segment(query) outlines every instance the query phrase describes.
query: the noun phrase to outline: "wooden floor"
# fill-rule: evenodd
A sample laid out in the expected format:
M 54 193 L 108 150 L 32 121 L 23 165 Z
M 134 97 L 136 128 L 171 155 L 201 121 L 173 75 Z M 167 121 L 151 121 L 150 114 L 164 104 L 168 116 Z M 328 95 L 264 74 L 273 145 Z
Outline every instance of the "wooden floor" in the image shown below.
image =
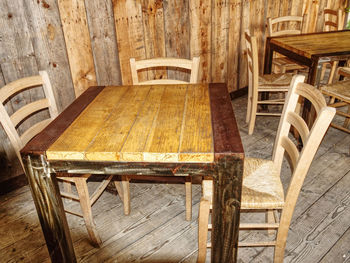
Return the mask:
M 67 216 L 78 262 L 195 262 L 197 254 L 197 220 L 200 195 L 200 185 L 193 185 L 193 220 L 189 222 L 185 221 L 185 193 L 183 185 L 173 185 L 131 184 L 131 216 L 124 216 L 120 198 L 106 191 L 93 208 L 93 214 L 104 245 L 100 248 L 95 248 L 90 245 L 84 224 L 82 219 L 69 215 Z M 349 153 L 350 135 L 330 128 L 315 158 L 300 194 L 289 233 L 285 257 L 285 262 L 350 262 L 350 158 Z M 27 186 L 0 197 L 0 262 L 50 262 L 49 257 L 29 189 Z M 240 129 L 246 155 L 254 157 L 271 158 L 273 143 L 279 119 L 275 117 L 258 117 L 254 134 L 247 136 L 247 126 L 244 121 L 246 106 L 246 96 L 232 101 Z M 255 249 L 239 249 L 238 262 L 272 262 L 273 249 L 253 248 Z M 239 239 L 259 238 L 264 232 L 254 234 L 242 233 Z M 289 173 L 285 173 L 282 179 L 285 184 L 289 178 Z M 75 206 L 72 202 L 67 206 Z M 287 171 L 285 166 L 283 171 Z

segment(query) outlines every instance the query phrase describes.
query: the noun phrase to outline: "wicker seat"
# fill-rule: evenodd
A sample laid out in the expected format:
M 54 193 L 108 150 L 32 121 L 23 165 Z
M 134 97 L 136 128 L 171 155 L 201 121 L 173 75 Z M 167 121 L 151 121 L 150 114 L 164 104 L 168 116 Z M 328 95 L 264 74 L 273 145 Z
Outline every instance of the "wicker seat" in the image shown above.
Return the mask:
M 292 35 L 304 33 L 305 23 L 307 20 L 307 15 L 303 16 L 285 16 L 273 18 L 267 18 L 267 26 L 268 32 L 270 37 Z M 272 64 L 274 71 L 280 73 L 284 73 L 288 71 L 292 71 L 296 74 L 299 70 L 303 70 L 303 71 L 307 70 L 307 67 L 298 64 L 286 57 L 277 54 L 273 59 Z M 290 28 L 290 24 L 294 24 L 294 28 Z M 288 24 L 288 26 L 285 25 Z
M 244 170 L 242 186 L 241 203 L 241 212 L 266 212 L 266 222 L 262 223 L 240 223 L 240 229 L 260 230 L 267 229 L 269 234 L 275 235 L 275 241 L 270 241 L 247 243 L 238 243 L 239 247 L 250 247 L 275 246 L 274 259 L 275 262 L 283 262 L 284 251 L 289 228 L 296 202 L 304 180 L 315 154 L 329 125 L 335 114 L 335 110 L 327 106 L 324 98 L 320 91 L 310 85 L 303 83 L 305 77 L 301 75 L 297 75 L 293 77 L 291 87 L 288 93 L 279 125 L 275 142 L 273 153 L 272 160 L 268 160 L 253 158 L 246 158 L 244 162 Z M 198 262 L 205 262 L 208 234 L 208 230 L 211 230 L 211 224 L 208 224 L 213 195 L 213 181 L 206 178 L 202 183 L 202 190 L 203 194 L 200 202 L 199 215 L 198 245 L 199 249 L 198 254 Z M 310 130 L 302 118 L 296 110 L 298 102 L 300 96 L 309 100 L 315 108 L 317 113 L 317 118 Z M 292 174 L 286 195 L 284 195 L 283 187 L 281 181 L 280 176 L 283 158 L 286 153 L 292 172 Z M 292 140 L 288 137 L 291 126 L 295 128 L 301 136 L 303 144 L 303 148 L 300 152 Z
M 245 37 L 247 50 L 248 70 L 248 98 L 246 119 L 246 123 L 248 123 L 248 134 L 252 134 L 254 130 L 256 116 L 262 116 L 260 115 L 271 116 L 279 116 L 282 114 L 279 112 L 266 112 L 258 111 L 258 105 L 284 105 L 284 98 L 280 98 L 267 100 L 259 100 L 259 95 L 261 92 L 278 93 L 286 93 L 290 87 L 290 83 L 292 79 L 292 74 L 287 73 L 277 74 L 273 74 L 259 75 L 258 60 L 258 55 L 256 38 L 250 35 L 248 31 L 245 31 Z
M 321 90 L 323 94 L 329 96 L 330 98 L 329 106 L 337 108 L 342 107 L 343 107 L 347 108 L 347 112 L 337 110 L 336 113 L 338 115 L 345 118 L 343 125 L 343 126 L 333 123 L 330 125 L 333 127 L 339 129 L 348 133 L 350 133 L 350 80 L 345 80 L 347 81 L 340 81 L 333 84 L 329 84 L 321 87 Z M 335 102 L 335 99 L 337 99 L 337 102 Z

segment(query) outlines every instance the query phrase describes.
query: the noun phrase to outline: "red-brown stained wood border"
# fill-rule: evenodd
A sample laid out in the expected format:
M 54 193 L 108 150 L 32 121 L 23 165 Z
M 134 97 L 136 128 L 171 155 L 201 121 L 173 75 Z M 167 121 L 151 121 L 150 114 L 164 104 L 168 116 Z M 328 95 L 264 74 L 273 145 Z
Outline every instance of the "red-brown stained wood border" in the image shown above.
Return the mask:
M 223 83 L 215 83 L 209 85 L 210 102 L 213 131 L 214 145 L 215 159 L 219 158 L 223 155 L 237 155 L 237 157 L 243 158 L 244 152 L 237 124 L 234 113 L 232 107 L 230 97 L 225 84 Z
M 58 138 L 70 125 L 77 117 L 90 103 L 104 88 L 103 86 L 94 86 L 89 88 L 82 94 L 69 106 L 54 120 L 41 132 L 30 141 L 21 151 L 21 155 L 34 154 L 44 154 L 45 152 Z

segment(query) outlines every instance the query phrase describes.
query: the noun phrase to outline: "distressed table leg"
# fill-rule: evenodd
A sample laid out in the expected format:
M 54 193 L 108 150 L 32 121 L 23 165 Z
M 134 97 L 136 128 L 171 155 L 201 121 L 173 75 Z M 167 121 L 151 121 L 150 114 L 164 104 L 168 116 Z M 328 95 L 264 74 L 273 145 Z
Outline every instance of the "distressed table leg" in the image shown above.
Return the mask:
M 218 159 L 215 169 L 214 180 L 213 210 L 212 217 L 212 253 L 211 258 L 212 262 L 236 262 L 237 256 L 238 242 L 241 194 L 243 170 L 243 159 L 227 155 Z
M 70 235 L 61 197 L 55 175 L 51 175 L 49 168 L 44 156 L 40 155 L 41 156 L 27 156 L 23 157 L 23 161 L 25 168 L 32 195 L 36 208 L 45 238 L 47 246 L 52 262 L 76 262 L 72 241 Z

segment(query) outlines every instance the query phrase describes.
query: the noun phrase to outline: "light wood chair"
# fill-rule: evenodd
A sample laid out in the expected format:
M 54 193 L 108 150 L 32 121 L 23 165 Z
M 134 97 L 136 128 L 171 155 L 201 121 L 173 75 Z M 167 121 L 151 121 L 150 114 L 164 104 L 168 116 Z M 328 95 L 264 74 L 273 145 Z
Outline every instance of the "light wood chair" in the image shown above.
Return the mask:
M 293 35 L 305 33 L 305 21 L 307 21 L 307 15 L 302 16 L 284 16 L 273 18 L 267 18 L 267 25 L 268 33 L 270 37 L 280 36 Z M 307 67 L 298 64 L 286 57 L 277 54 L 273 59 L 272 64 L 275 73 L 277 68 L 278 73 L 284 73 L 288 71 L 292 71 L 296 74 L 300 70 L 307 70 Z M 293 25 L 294 29 L 290 27 Z
M 130 59 L 130 63 L 132 75 L 133 83 L 135 85 L 145 85 L 168 84 L 176 84 L 197 83 L 198 77 L 198 73 L 200 58 L 194 56 L 192 60 L 175 58 L 157 58 L 141 60 L 137 61 L 133 58 Z M 174 181 L 178 182 L 180 178 L 182 178 L 182 182 L 185 184 L 186 200 L 186 220 L 189 221 L 192 219 L 192 185 L 190 177 L 181 177 L 173 178 L 173 177 L 145 176 L 141 177 L 137 176 L 130 175 L 126 176 L 121 176 L 121 186 L 116 185 L 119 195 L 123 198 L 124 208 L 124 214 L 127 215 L 130 213 L 130 192 L 129 181 L 133 179 L 145 180 L 162 181 Z M 190 70 L 190 81 L 188 82 L 180 80 L 172 79 L 161 79 L 149 80 L 141 82 L 139 81 L 138 74 L 139 70 L 159 68 L 160 67 L 175 68 L 179 68 L 187 70 Z
M 21 157 L 20 152 L 24 145 L 29 141 L 52 121 L 58 114 L 56 103 L 48 75 L 46 71 L 39 71 L 39 75 L 23 78 L 9 83 L 0 89 L 0 121 L 24 169 Z M 91 207 L 101 195 L 113 177 L 111 176 L 105 179 L 96 189 L 92 195 L 88 195 L 87 180 L 91 176 L 87 174 L 80 177 L 68 177 L 63 174 L 58 174 L 57 179 L 64 182 L 64 187 L 66 191 L 61 191 L 61 197 L 80 202 L 82 214 L 65 209 L 66 212 L 83 218 L 89 235 L 92 242 L 95 246 L 101 245 L 101 240 L 97 231 L 92 215 Z M 37 87 L 42 85 L 45 96 L 45 98 L 32 102 L 22 107 L 10 115 L 4 106 L 9 99 L 23 91 Z M 46 109 L 49 111 L 49 117 L 39 122 L 27 129 L 24 133 L 20 135 L 17 129 L 24 120 L 38 112 Z M 70 190 L 71 183 L 75 185 L 78 195 L 73 194 Z
M 254 130 L 256 116 L 264 115 L 271 116 L 279 116 L 282 114 L 279 112 L 258 112 L 258 105 L 284 105 L 284 99 L 279 98 L 275 99 L 265 100 L 259 100 L 259 95 L 263 92 L 276 93 L 287 93 L 292 79 L 292 74 L 288 73 L 274 74 L 263 75 L 259 75 L 259 71 L 258 54 L 256 38 L 250 35 L 247 30 L 245 33 L 245 38 L 247 51 L 248 69 L 248 98 L 246 119 L 246 123 L 249 123 L 248 128 L 248 134 L 251 135 Z
M 200 58 L 194 56 L 192 60 L 187 59 L 175 58 L 156 58 L 140 60 L 136 61 L 135 58 L 131 58 L 130 61 L 131 71 L 133 83 L 135 85 L 139 85 L 162 84 L 180 84 L 193 83 L 197 83 L 199 66 Z M 138 72 L 140 70 L 160 68 L 165 68 L 163 67 L 170 68 L 178 68 L 188 70 L 191 72 L 189 82 L 173 79 L 156 79 L 143 81 L 139 81 Z
M 323 94 L 330 97 L 330 100 L 328 106 L 333 107 L 337 109 L 341 107 L 343 107 L 347 108 L 347 112 L 346 112 L 339 110 L 336 111 L 336 114 L 340 116 L 345 118 L 343 125 L 343 126 L 333 123 L 331 123 L 331 126 L 338 129 L 348 133 L 350 133 L 350 80 L 344 80 L 346 81 L 341 81 L 331 84 L 326 85 L 321 87 L 321 90 Z M 349 75 L 350 77 L 350 71 L 349 73 L 348 77 Z M 335 99 L 337 100 L 335 103 Z
M 324 26 L 323 30 L 326 31 L 333 31 L 342 30 L 343 26 L 342 10 L 341 9 L 337 10 L 333 10 L 325 7 L 324 12 Z M 333 61 L 328 63 L 327 62 L 322 65 L 321 74 L 320 78 L 323 80 L 328 65 L 331 67 L 328 79 L 328 84 L 332 83 L 338 63 L 337 61 Z
M 272 160 L 268 160 L 255 158 L 245 158 L 244 163 L 243 184 L 241 198 L 241 213 L 246 212 L 266 212 L 266 222 L 262 223 L 240 223 L 240 229 L 245 230 L 265 230 L 272 231 L 275 236 L 275 241 L 247 243 L 238 243 L 239 247 L 247 247 L 275 246 L 274 262 L 283 262 L 284 252 L 289 228 L 296 202 L 304 180 L 316 152 L 334 116 L 335 112 L 333 108 L 327 107 L 325 99 L 319 90 L 308 84 L 303 83 L 305 77 L 301 75 L 295 75 L 291 84 L 291 88 L 288 93 L 279 125 L 273 151 Z M 198 262 L 204 262 L 206 257 L 207 235 L 211 227 L 208 222 L 213 193 L 213 185 L 212 180 L 207 179 L 202 181 L 203 187 L 203 195 L 200 202 L 199 219 L 199 243 Z M 316 109 L 317 115 L 316 120 L 310 130 L 303 119 L 296 111 L 298 100 L 300 96 L 308 99 Z M 283 186 L 280 177 L 284 153 L 290 165 L 292 174 L 286 195 L 284 193 Z M 295 143 L 288 137 L 291 126 L 298 130 L 303 142 L 303 148 L 300 153 Z

